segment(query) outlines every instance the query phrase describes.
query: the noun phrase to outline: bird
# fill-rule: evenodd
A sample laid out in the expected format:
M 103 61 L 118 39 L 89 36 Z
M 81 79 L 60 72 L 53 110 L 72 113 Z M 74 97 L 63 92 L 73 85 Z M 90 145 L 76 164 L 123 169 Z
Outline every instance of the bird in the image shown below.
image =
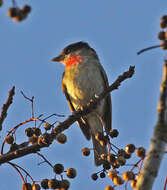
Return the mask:
M 83 41 L 78 41 L 80 42 L 75 42 L 65 47 L 58 56 L 52 59 L 53 62 L 59 62 L 65 65 L 65 69 L 63 73 L 62 82 L 62 90 L 68 102 L 71 112 L 74 112 L 80 109 L 84 109 L 84 106 L 88 105 L 93 98 L 98 96 L 101 93 L 107 88 L 109 87 L 108 79 L 106 73 L 101 64 L 96 52 L 88 43 Z M 108 151 L 106 145 L 103 145 L 97 140 L 96 135 L 99 134 L 104 134 L 104 130 L 108 135 L 112 127 L 112 112 L 111 97 L 109 93 L 98 105 L 94 110 L 85 116 L 81 117 L 77 122 L 80 128 L 87 140 L 89 140 L 92 138 L 94 153 L 94 161 L 96 166 L 99 166 L 103 164 L 103 160 L 101 159 L 101 155 L 103 154 L 107 155 Z

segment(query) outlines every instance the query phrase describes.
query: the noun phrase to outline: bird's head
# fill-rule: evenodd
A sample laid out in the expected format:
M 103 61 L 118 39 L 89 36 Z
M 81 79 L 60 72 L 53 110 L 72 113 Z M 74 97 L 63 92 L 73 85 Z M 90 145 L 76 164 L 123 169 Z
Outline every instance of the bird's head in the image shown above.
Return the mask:
M 97 59 L 97 55 L 94 49 L 89 46 L 88 43 L 86 43 L 81 41 L 79 42 L 78 42 L 71 44 L 64 48 L 62 52 L 56 57 L 51 60 L 55 62 L 60 62 L 64 64 L 66 66 L 70 66 L 74 64 L 80 63 L 86 61 L 90 56 Z

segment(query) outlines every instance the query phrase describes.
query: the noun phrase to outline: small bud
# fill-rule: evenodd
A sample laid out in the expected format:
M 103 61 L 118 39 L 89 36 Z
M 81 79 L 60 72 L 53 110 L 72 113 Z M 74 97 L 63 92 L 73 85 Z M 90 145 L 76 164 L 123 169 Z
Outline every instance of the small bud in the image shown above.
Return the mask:
M 71 168 L 67 169 L 66 173 L 67 177 L 71 178 L 75 178 L 77 173 L 76 174 L 76 170 L 74 168 Z
M 61 174 L 64 170 L 64 166 L 61 164 L 58 164 L 54 165 L 53 169 L 56 174 Z
M 144 148 L 142 147 L 140 147 L 136 149 L 136 156 L 141 157 L 139 158 L 144 158 L 145 156 L 145 152 L 146 152 Z
M 56 136 L 56 141 L 57 139 L 58 143 L 62 144 L 66 143 L 67 139 L 66 135 L 62 133 L 60 133 Z
M 90 154 L 90 149 L 86 147 L 85 146 L 82 150 L 83 157 L 84 156 L 89 156 Z
M 98 178 L 98 177 L 97 173 L 95 173 L 91 175 L 91 177 L 95 182 Z

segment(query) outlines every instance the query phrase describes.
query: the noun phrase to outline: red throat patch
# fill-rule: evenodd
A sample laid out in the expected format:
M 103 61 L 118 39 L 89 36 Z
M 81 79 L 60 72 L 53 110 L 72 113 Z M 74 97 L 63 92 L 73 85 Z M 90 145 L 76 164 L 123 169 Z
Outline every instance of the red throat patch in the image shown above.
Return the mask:
M 65 66 L 71 66 L 71 65 L 79 63 L 83 61 L 83 58 L 78 55 L 75 55 L 73 56 L 67 61 Z

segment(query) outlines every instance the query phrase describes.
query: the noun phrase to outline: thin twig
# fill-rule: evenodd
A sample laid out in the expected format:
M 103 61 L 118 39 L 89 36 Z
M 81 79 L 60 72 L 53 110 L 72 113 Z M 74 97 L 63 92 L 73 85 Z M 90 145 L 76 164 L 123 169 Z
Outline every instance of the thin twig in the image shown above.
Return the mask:
M 15 88 L 13 85 L 13 87 L 9 92 L 7 100 L 5 104 L 3 104 L 2 108 L 0 109 L 2 109 L 0 117 L 0 132 L 2 130 L 2 126 L 3 122 L 7 115 L 7 111 L 9 107 L 12 103 L 13 101 L 13 97 L 15 93 Z
M 44 162 L 48 163 L 48 165 L 50 165 L 53 169 L 53 165 L 45 158 L 46 157 L 41 154 L 42 153 L 37 152 L 36 154 L 43 158 Z
M 138 52 L 137 51 L 137 55 L 139 55 L 144 52 L 152 49 L 161 47 L 161 45 L 156 45 L 146 48 L 143 49 Z

